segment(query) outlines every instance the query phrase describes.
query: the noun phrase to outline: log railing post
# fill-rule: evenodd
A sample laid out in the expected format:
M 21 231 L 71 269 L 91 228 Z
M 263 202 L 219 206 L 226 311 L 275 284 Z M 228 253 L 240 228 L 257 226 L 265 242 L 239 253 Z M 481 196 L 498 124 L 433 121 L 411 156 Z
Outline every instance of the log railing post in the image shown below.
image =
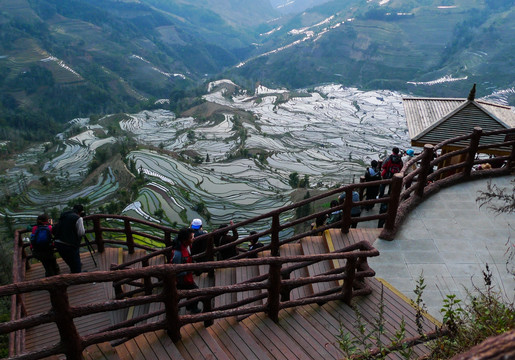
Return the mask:
M 342 225 L 341 229 L 342 233 L 348 233 L 352 222 L 351 219 L 351 212 L 353 204 L 352 197 L 352 188 L 347 188 L 345 191 L 345 199 L 339 199 L 340 205 L 343 203 L 344 204 L 342 214 Z
M 209 297 L 207 298 L 202 300 L 203 307 L 203 311 L 204 313 L 208 313 L 212 311 L 212 307 L 213 297 Z M 214 324 L 214 319 L 209 319 L 211 320 L 206 320 L 204 321 L 204 325 L 206 328 Z
M 49 289 L 51 303 L 53 311 L 55 315 L 55 320 L 60 336 L 61 341 L 60 342 L 64 347 L 67 360 L 82 360 L 82 340 L 75 326 L 72 315 L 66 286 L 56 286 Z
M 395 173 L 391 179 L 389 194 L 389 200 L 388 205 L 387 216 L 384 227 L 386 231 L 392 231 L 394 227 L 401 193 L 402 189 L 403 175 L 400 173 Z
M 365 187 L 360 187 L 359 190 L 359 195 L 360 201 L 363 200 L 364 193 L 365 189 Z M 362 183 L 366 183 L 365 176 L 360 176 L 360 181 L 358 182 Z
M 165 247 L 169 247 L 173 245 L 171 237 L 171 231 L 166 230 L 164 234 L 164 239 Z
M 277 323 L 279 319 L 278 318 L 280 307 L 281 283 L 281 263 L 274 263 L 269 265 L 269 279 L 268 300 L 267 304 L 268 310 L 268 315 L 271 320 Z
M 128 253 L 130 254 L 134 254 L 135 249 L 133 236 L 132 235 L 131 225 L 129 220 L 125 218 L 124 223 L 125 231 L 127 247 L 128 247 Z
M 350 305 L 352 300 L 353 292 L 353 288 L 355 276 L 356 266 L 356 258 L 347 258 L 345 268 L 345 273 L 346 277 L 343 284 L 342 289 L 342 299 L 346 304 Z
M 271 256 L 278 256 L 280 255 L 279 250 L 280 247 L 279 242 L 279 235 L 280 223 L 279 214 L 275 213 L 272 218 L 272 222 L 271 245 Z
M 151 277 L 149 276 L 145 276 L 143 281 L 144 281 L 145 296 L 146 295 L 151 295 L 152 293 L 152 284 Z M 149 266 L 149 261 L 150 260 L 146 259 L 142 261 L 142 267 L 144 268 Z
M 94 217 L 93 220 L 93 224 L 95 236 L 95 242 L 97 246 L 97 249 L 99 253 L 103 253 L 105 250 L 104 242 L 101 227 L 100 221 L 100 217 Z
M 420 172 L 417 179 L 416 196 L 423 197 L 425 187 L 427 182 L 427 178 L 431 171 L 431 166 L 430 164 L 433 159 L 434 155 L 434 146 L 430 144 L 425 144 L 424 147 L 421 162 L 420 168 Z
M 211 233 L 210 235 L 208 235 L 206 250 L 205 249 L 206 252 L 205 257 L 206 255 L 206 260 L 204 261 L 214 261 L 215 259 L 214 244 L 214 237 Z M 215 273 L 214 269 L 210 269 L 208 272 L 208 276 L 211 278 L 214 278 Z
M 281 286 L 281 302 L 290 301 L 291 286 Z M 292 273 L 282 274 L 282 280 L 290 280 L 291 274 Z
M 163 300 L 165 308 L 165 318 L 167 333 L 171 339 L 174 343 L 180 340 L 181 338 L 180 332 L 181 324 L 179 317 L 179 305 L 178 307 L 179 299 L 176 285 L 177 281 L 176 274 L 166 271 L 163 275 Z
M 478 148 L 482 133 L 482 127 L 474 127 L 470 142 L 470 143 L 463 173 L 464 178 L 470 178 L 470 177 L 474 163 L 474 161 Z

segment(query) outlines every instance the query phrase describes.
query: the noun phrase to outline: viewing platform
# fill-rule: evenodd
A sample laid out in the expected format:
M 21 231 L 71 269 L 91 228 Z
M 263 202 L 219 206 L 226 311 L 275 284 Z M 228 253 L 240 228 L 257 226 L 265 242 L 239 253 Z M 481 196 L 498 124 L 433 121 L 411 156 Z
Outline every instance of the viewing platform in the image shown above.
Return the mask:
M 511 187 L 515 162 L 515 129 L 487 132 L 476 129 L 472 134 L 447 141 L 471 142 L 469 146 L 441 154 L 441 146 L 426 145 L 422 153 L 406 163 L 418 162 L 420 166 L 409 175 L 395 174 L 392 179 L 349 185 L 206 234 L 207 250 L 200 255 L 213 260 L 217 252 L 232 245 L 239 248 L 239 254 L 228 260 L 175 265 L 167 264 L 173 237 L 178 230 L 141 220 L 117 215 L 97 214 L 85 217 L 87 232 L 97 251 L 92 255 L 82 252 L 85 273 L 65 274 L 67 266 L 61 263 L 62 275 L 45 278 L 40 264 L 30 262 L 31 254 L 23 240 L 24 231 L 17 231 L 14 238 L 13 284 L 0 287 L 0 296 L 11 296 L 11 321 L 0 324 L 0 334 L 9 333 L 9 355 L 18 359 L 59 358 L 76 359 L 298 359 L 343 358 L 337 339 L 338 335 L 360 337 L 357 313 L 370 331 L 379 317 L 384 315 L 385 327 L 379 338 L 389 348 L 398 330 L 405 326 L 404 342 L 418 344 L 413 349 L 419 357 L 428 352 L 425 345 L 416 343 L 424 332 L 430 339 L 439 321 L 417 310 L 406 298 L 421 270 L 429 286 L 424 293 L 431 313 L 436 314 L 438 297 L 457 290 L 474 275 L 480 280 L 482 265 L 488 261 L 506 288 L 513 285 L 502 274 L 501 246 L 509 241 L 510 232 L 503 232 L 513 219 L 513 214 L 497 217 L 475 203 L 476 190 L 486 186 L 488 179 L 500 180 L 499 185 Z M 347 196 L 336 208 L 342 211 L 342 219 L 336 223 L 302 233 L 294 232 L 295 227 L 336 210 L 327 209 L 301 217 L 297 210 L 315 201 L 328 202 L 344 192 Z M 235 228 L 247 229 L 263 223 L 269 225 L 256 235 L 243 236 L 231 244 L 215 247 L 214 237 L 221 232 Z M 381 183 L 389 186 L 389 196 L 380 199 L 352 201 L 352 192 Z M 498 155 L 495 160 L 501 167 L 474 172 L 473 167 L 488 162 L 488 158 L 475 157 L 479 150 L 509 149 L 508 155 Z M 199 290 L 177 290 L 176 276 L 184 270 L 199 273 L 196 279 Z M 351 217 L 351 207 L 387 203 L 388 211 L 382 214 L 363 212 L 361 218 Z M 254 237 L 269 237 L 270 243 L 259 249 L 247 251 L 243 246 Z M 188 314 L 184 306 L 195 301 L 201 301 L 202 313 Z M 490 136 L 505 140 L 481 145 L 481 138 Z M 466 154 L 463 162 L 449 163 L 451 157 Z M 386 221 L 383 229 L 372 227 L 380 219 Z M 400 355 L 391 352 L 389 359 L 401 359 Z M 352 222 L 359 222 L 356 229 L 351 228 Z M 366 346 L 375 347 L 369 338 Z M 416 317 L 424 320 L 418 327 Z

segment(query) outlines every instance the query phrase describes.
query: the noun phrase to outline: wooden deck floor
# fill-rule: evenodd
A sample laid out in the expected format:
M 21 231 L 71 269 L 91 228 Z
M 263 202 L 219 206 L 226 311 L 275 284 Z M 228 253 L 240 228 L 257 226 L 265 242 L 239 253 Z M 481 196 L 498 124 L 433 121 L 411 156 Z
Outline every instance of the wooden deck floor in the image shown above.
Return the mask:
M 354 308 L 336 300 L 322 305 L 309 305 L 280 311 L 279 323 L 274 323 L 263 313 L 252 315 L 238 322 L 235 318 L 219 319 L 208 329 L 201 323 L 187 325 L 181 328 L 182 339 L 174 344 L 164 331 L 149 332 L 116 346 L 106 343 L 91 346 L 84 351 L 84 357 L 89 360 L 100 359 L 146 359 L 229 359 L 233 360 L 246 359 L 342 359 L 343 355 L 338 346 L 336 337 L 342 327 L 344 332 L 357 336 L 357 317 L 355 309 L 359 310 L 363 322 L 370 330 L 377 319 L 380 300 L 383 299 L 386 328 L 383 340 L 388 343 L 402 321 L 406 322 L 406 337 L 416 336 L 415 309 L 393 290 L 383 286 L 379 280 L 373 278 L 366 281 L 375 291 L 370 295 L 353 299 Z M 302 239 L 308 243 L 284 249 L 288 253 L 335 250 L 361 240 L 374 241 L 378 233 L 378 229 L 352 229 L 346 236 L 334 228 L 324 235 L 327 245 L 321 243 L 322 237 L 318 237 L 311 244 L 309 239 Z M 72 305 L 108 299 L 114 295 L 108 285 L 99 284 L 77 287 L 69 291 Z M 75 323 L 81 335 L 123 320 L 124 316 L 103 313 L 75 319 Z M 57 328 L 53 325 L 31 329 L 26 332 L 26 351 L 54 343 L 58 338 Z M 217 268 L 215 275 L 215 284 L 230 284 L 258 274 L 257 269 L 242 269 L 245 273 L 238 274 Z M 32 314 L 47 310 L 51 307 L 46 293 L 33 293 L 26 296 L 27 311 Z M 123 257 L 119 249 L 106 249 L 105 254 L 94 254 L 100 267 L 107 269 L 111 263 L 118 263 Z M 40 264 L 36 264 L 27 273 L 27 279 L 43 278 L 44 274 Z M 82 258 L 85 270 L 96 271 L 89 253 L 85 253 Z M 226 297 L 221 296 L 216 301 L 218 305 L 237 300 L 236 294 Z M 424 331 L 430 331 L 435 327 L 427 318 L 424 323 Z M 425 351 L 421 345 L 415 352 L 421 356 Z M 307 294 L 308 290 L 304 289 L 293 297 Z M 67 266 L 60 262 L 62 271 L 67 272 Z M 298 272 L 300 276 L 306 276 L 307 270 Z M 199 285 L 209 282 L 199 279 Z M 401 358 L 391 354 L 390 359 Z

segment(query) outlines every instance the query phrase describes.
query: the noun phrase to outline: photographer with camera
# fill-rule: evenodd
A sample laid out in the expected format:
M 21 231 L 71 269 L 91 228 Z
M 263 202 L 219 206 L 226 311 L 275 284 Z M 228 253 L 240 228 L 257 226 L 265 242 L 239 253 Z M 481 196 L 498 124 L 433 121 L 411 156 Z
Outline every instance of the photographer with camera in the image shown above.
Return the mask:
M 82 267 L 80 256 L 80 246 L 81 238 L 85 235 L 85 231 L 83 221 L 83 217 L 85 216 L 84 207 L 79 204 L 74 205 L 72 210 L 63 212 L 60 217 L 58 223 L 54 226 L 52 231 L 55 238 L 55 246 L 60 255 L 69 267 L 71 273 L 81 273 Z

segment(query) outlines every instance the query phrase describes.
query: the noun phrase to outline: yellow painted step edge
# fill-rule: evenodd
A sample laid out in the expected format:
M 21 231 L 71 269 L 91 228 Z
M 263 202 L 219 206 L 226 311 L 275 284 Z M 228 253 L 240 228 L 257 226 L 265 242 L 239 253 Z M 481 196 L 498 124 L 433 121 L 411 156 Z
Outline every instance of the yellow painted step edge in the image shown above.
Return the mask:
M 417 306 L 413 301 L 398 290 L 392 285 L 382 278 L 376 277 L 376 279 L 402 299 L 404 301 L 416 310 L 418 310 Z M 441 328 L 442 324 L 442 323 L 428 313 L 424 311 L 422 311 L 422 315 L 435 325 Z
M 329 230 L 325 230 L 323 236 L 325 239 L 328 246 L 328 248 L 329 252 L 333 252 L 336 250 L 335 249 Z M 334 259 L 332 260 L 333 266 L 333 268 L 337 268 L 340 267 L 338 259 Z M 343 286 L 343 280 L 339 280 L 338 282 L 340 286 Z

